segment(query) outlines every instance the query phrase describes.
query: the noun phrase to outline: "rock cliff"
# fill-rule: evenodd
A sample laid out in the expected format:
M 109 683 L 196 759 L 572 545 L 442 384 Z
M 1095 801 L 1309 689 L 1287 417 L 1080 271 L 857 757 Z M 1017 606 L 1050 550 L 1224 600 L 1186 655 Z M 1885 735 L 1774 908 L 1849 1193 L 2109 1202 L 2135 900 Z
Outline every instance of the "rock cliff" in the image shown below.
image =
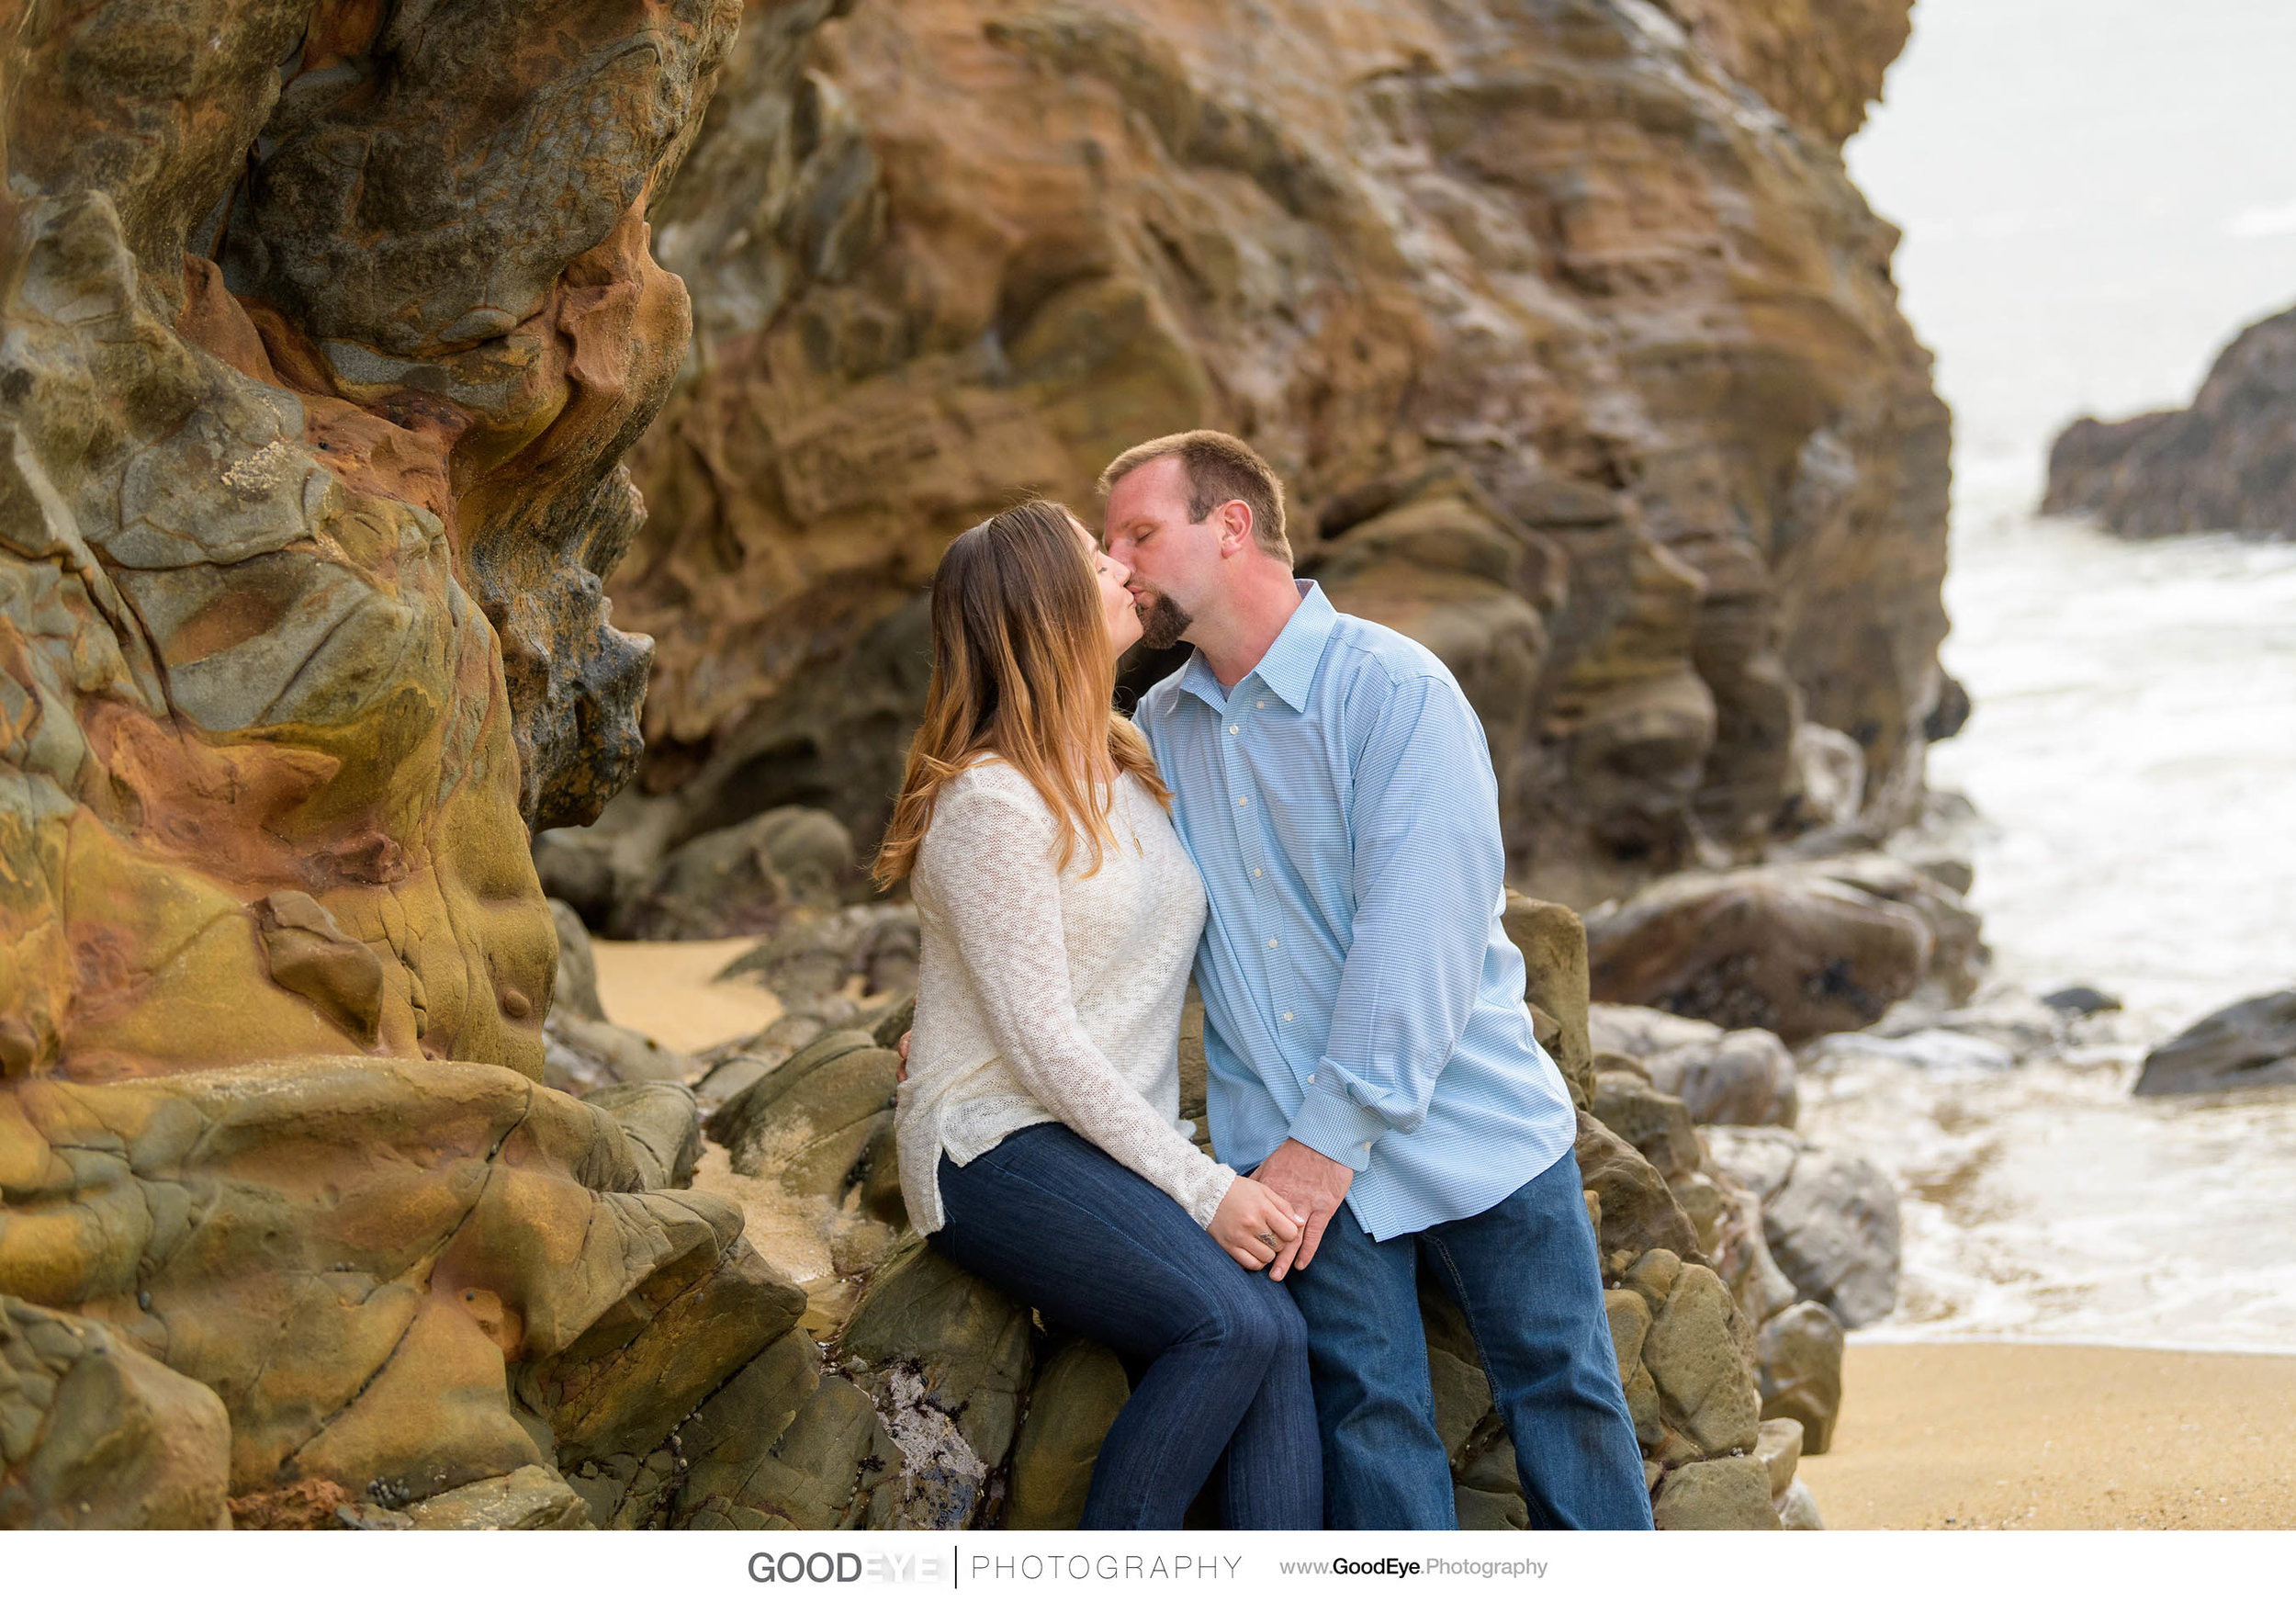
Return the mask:
M 1314 507 L 1320 574 L 1455 652 L 1518 784 L 1575 762 L 1656 807 L 1644 844 L 1595 832 L 1604 814 L 1517 811 L 1526 861 L 1594 840 L 1590 882 L 1665 863 L 1698 818 L 1718 837 L 1800 794 L 1730 728 L 1795 732 L 1795 649 L 1847 652 L 1852 615 L 1926 638 L 1904 535 L 1941 423 L 1885 291 L 1886 233 L 1857 207 L 1824 142 L 1870 90 L 1866 13 L 1554 4 L 1490 12 L 1292 10 L 1300 56 L 1212 51 L 1220 9 L 1153 29 L 1112 11 L 752 5 L 738 48 L 731 0 L 104 0 L 24 12 L 6 39 L 0 329 L 0 1525 L 934 1527 L 1064 1518 L 1123 1377 L 1104 1353 L 1041 1350 L 1030 1316 L 904 1233 L 889 1145 L 890 999 L 916 972 L 895 908 L 832 914 L 853 841 L 836 819 L 792 810 L 749 825 L 759 785 L 852 802 L 905 732 L 914 589 L 951 523 L 1023 479 L 1072 484 L 1117 443 L 1199 413 L 1266 433 Z M 1770 1263 L 1756 1196 L 1713 1175 L 1683 1100 L 1613 1076 L 1607 1093 L 1632 1138 L 1584 1117 L 1580 1145 L 1660 1524 L 1769 1528 L 1806 1517 L 1791 1479 L 1800 1433 L 1839 1402 L 1839 1330 Z M 665 649 L 671 717 L 724 674 L 741 738 L 674 737 L 656 778 L 692 777 L 681 860 L 641 910 L 684 931 L 736 868 L 745 923 L 806 913 L 753 955 L 761 976 L 843 1009 L 709 1064 L 714 1146 L 673 1055 L 615 1040 L 541 892 L 527 832 L 590 819 L 634 768 L 648 642 L 612 627 L 602 585 L 642 516 L 621 458 L 674 389 L 692 313 L 649 249 L 649 213 L 708 278 L 699 355 L 645 464 L 672 523 L 629 593 L 694 626 Z M 1426 1309 L 1465 1519 L 1519 1524 L 1525 1503 L 1457 1317 Z M 1585 936 L 1565 908 L 1516 905 L 1541 1034 L 1593 1102 Z M 1885 790 L 1917 767 L 1926 645 L 1894 686 L 1834 684 Z M 668 193 L 721 71 L 737 86 L 672 206 Z M 1636 745 L 1667 708 L 1702 710 L 1699 740 Z M 1806 130 L 1717 76 L 1724 59 L 1794 107 Z M 738 515 L 697 522 L 709 451 Z M 715 579 L 688 567 L 701 526 L 724 534 Z
M 2249 326 L 2221 353 L 2190 407 L 2107 423 L 2085 416 L 2067 426 L 2052 446 L 2043 512 L 2060 514 L 2089 514 L 2115 534 L 2149 537 L 2205 531 L 2232 531 L 2296 537 L 2296 310 L 2289 310 Z
M 14 11 L 0 53 L 8 184 L 0 204 L 0 1525 L 286 1523 L 355 1504 L 379 1520 L 567 1523 L 584 1508 L 560 1474 L 650 1452 L 705 1393 L 792 1329 L 804 1300 L 743 1242 L 737 1206 L 665 1189 L 657 1108 L 632 1098 L 593 1107 L 541 1086 L 557 941 L 527 848 L 531 825 L 586 821 L 635 765 L 647 643 L 611 628 L 601 584 L 639 515 L 620 457 L 664 399 L 689 337 L 686 292 L 649 254 L 646 209 L 675 170 L 739 16 L 727 1 L 102 0 Z
M 667 844 L 792 803 L 828 807 L 867 845 L 881 828 L 924 683 L 922 586 L 950 536 L 1028 488 L 1091 507 L 1090 480 L 1120 447 L 1162 431 L 1209 423 L 1251 437 L 1288 478 L 1302 566 L 1345 607 L 1405 628 L 1446 657 L 1481 713 L 1500 771 L 1517 877 L 1579 905 L 1830 818 L 1799 729 L 1846 732 L 1863 757 L 1863 801 L 1897 808 L 1919 788 L 1925 723 L 1938 700 L 1948 423 L 1889 278 L 1896 231 L 1867 210 L 1837 155 L 1908 32 L 1905 0 L 1559 0 L 1237 5 L 1231 0 L 813 0 L 752 6 L 690 162 L 656 210 L 662 255 L 694 289 L 697 339 L 681 384 L 632 460 L 653 514 L 613 586 L 620 608 L 658 637 L 644 787 L 672 804 Z

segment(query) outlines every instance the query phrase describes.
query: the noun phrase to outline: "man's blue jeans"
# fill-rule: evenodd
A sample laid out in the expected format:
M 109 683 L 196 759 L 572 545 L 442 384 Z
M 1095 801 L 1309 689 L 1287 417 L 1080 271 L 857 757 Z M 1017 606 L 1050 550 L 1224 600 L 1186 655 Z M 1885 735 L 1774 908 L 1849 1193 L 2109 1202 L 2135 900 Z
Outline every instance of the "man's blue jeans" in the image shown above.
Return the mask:
M 1084 1514 L 1083 1528 L 1178 1529 L 1191 1503 L 1217 1471 L 1216 1500 L 1227 1529 L 1322 1529 L 1322 1470 L 1302 1316 L 1279 1286 L 1238 1266 L 1176 1202 L 1065 1126 L 1052 1123 L 1019 1131 L 962 1168 L 943 1156 L 938 1176 L 947 1222 L 929 1243 L 959 1266 L 1146 1369 L 1099 1449 Z
M 1446 1456 L 1437 1433 L 1417 1288 L 1421 1259 L 1464 1313 L 1514 1448 L 1533 1529 L 1650 1529 L 1651 1513 L 1638 1451 L 1617 1373 L 1603 1297 L 1599 1258 L 1574 1156 L 1570 1153 L 1484 1213 L 1375 1243 L 1344 1203 L 1329 1224 L 1311 1265 L 1285 1280 L 1306 1320 L 1323 1453 L 1327 1517 L 1333 1529 L 1456 1529 L 1456 1506 Z

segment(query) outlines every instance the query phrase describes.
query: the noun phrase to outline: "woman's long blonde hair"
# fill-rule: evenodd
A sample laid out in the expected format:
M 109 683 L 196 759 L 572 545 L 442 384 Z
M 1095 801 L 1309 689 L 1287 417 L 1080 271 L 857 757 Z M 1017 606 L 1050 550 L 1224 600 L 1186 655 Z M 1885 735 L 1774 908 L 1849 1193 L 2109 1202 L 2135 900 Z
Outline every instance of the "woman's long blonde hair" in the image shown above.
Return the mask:
M 1094 872 L 1115 838 L 1108 819 L 1120 773 L 1135 773 L 1167 808 L 1171 799 L 1140 731 L 1112 710 L 1116 671 L 1098 584 L 1065 507 L 1031 499 L 959 535 L 938 565 L 932 590 L 933 668 L 923 721 L 908 752 L 901 794 L 872 868 L 876 883 L 885 887 L 912 873 L 941 786 L 973 762 L 994 754 L 1026 777 L 1066 831 L 1057 863 L 1065 869 L 1080 839 L 1091 842 Z

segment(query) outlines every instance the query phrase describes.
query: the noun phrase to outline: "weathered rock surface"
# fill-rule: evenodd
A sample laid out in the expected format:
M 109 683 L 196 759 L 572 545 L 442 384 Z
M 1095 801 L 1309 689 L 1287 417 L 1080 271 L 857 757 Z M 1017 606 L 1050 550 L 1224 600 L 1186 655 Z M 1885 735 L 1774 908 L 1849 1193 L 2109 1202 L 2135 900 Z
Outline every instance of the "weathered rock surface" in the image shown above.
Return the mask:
M 1792 1124 L 1799 1110 L 1794 1055 L 1768 1030 L 1730 1030 L 1649 1008 L 1597 1003 L 1590 1009 L 1589 1030 L 1594 1051 L 1633 1058 L 1656 1089 L 1682 1099 L 1694 1123 L 1740 1125 Z
M 1814 1455 L 1828 1451 L 1842 1400 L 1841 1366 L 1846 1347 L 1840 1324 L 1826 1307 L 1806 1301 L 1786 1310 L 1764 1326 L 1759 1335 L 1760 1379 L 1764 1419 L 1792 1419 L 1804 1430 L 1801 1450 Z
M 1027 1415 L 1015 1445 L 1007 1526 L 1013 1529 L 1073 1529 L 1079 1526 L 1101 1440 L 1130 1396 L 1131 1387 L 1122 1364 L 1112 1351 L 1091 1341 L 1076 1338 L 1064 1343 L 1037 1373 Z
M 2165 1095 L 2296 1084 L 2296 989 L 2249 998 L 2206 1017 L 2148 1054 L 2134 1089 L 2136 1095 Z
M 1734 1529 L 1783 1528 L 1772 1501 L 1763 1464 L 1752 1456 L 1737 1456 L 1687 1464 L 1671 1473 L 1659 1489 L 1654 1506 L 1654 1521 L 1660 1529 Z
M 594 1456 L 648 1451 L 705 1395 L 799 1316 L 805 1299 L 742 1244 L 738 1210 L 706 1195 L 640 1189 L 645 1169 L 621 1125 L 605 1113 L 490 1065 L 305 1058 L 105 1085 L 25 1081 L 0 1101 L 0 1143 L 11 1210 L 0 1240 L 0 1290 L 112 1324 L 121 1337 L 212 1391 L 230 1414 L 231 1487 L 241 1495 L 312 1479 L 387 1489 L 399 1506 L 523 1469 L 567 1470 Z M 66 1235 L 50 1219 L 90 1221 Z
M 832 910 L 861 878 L 851 835 L 835 818 L 814 808 L 777 807 L 746 821 L 696 836 L 671 850 L 645 879 L 623 891 L 604 920 L 607 932 L 624 939 L 707 939 L 773 931 L 793 918 Z
M 880 830 L 925 686 L 923 582 L 949 537 L 1028 484 L 1088 507 L 1092 476 L 1120 447 L 1167 429 L 1213 423 L 1250 436 L 1288 478 L 1299 557 L 1339 604 L 1412 632 L 1454 667 L 1490 733 L 1517 871 L 1551 897 L 1581 906 L 1692 861 L 1698 832 L 1738 847 L 1840 815 L 1841 768 L 1796 758 L 1805 722 L 1844 732 L 1859 754 L 1864 798 L 1888 812 L 1913 800 L 1939 677 L 1948 423 L 1887 275 L 1896 232 L 1865 209 L 1836 153 L 1907 33 L 1904 0 L 1822 8 L 1768 0 L 1675 0 L 1671 6 L 1390 4 L 1333 19 L 1325 6 L 981 0 L 752 5 L 713 112 L 657 219 L 661 250 L 696 294 L 696 362 L 638 457 L 650 517 L 614 596 L 658 640 L 646 784 L 693 833 L 786 804 L 827 807 L 866 845 Z
M 1900 1247 L 1899 1205 L 1895 1187 L 1883 1169 L 1861 1155 L 1817 1147 L 1782 1130 L 1713 1128 L 1705 1133 L 1716 1166 L 1752 1191 L 1761 1202 L 1766 1239 L 1776 1264 L 1807 1300 L 1824 1303 L 1848 1329 L 1885 1317 L 1896 1304 Z
M 2159 536 L 2202 531 L 2236 531 L 2296 536 L 2296 310 L 2266 319 L 2245 329 L 2221 353 L 2189 409 L 2150 413 L 2110 423 L 2086 416 L 2067 426 L 2051 447 L 2044 513 L 2093 515 L 2106 529 L 2132 536 Z
M 1683 874 L 1587 915 L 1593 995 L 1601 1001 L 1650 1006 L 1733 1029 L 1764 1029 L 1793 1044 L 1821 1034 L 1863 1028 L 1926 985 L 1957 1002 L 1974 993 L 1983 955 L 1975 919 L 1952 892 L 1896 860 L 1876 853 L 1835 861 L 1769 865 L 1718 874 Z
M 0 1529 L 228 1529 L 226 1500 L 230 1465 L 230 1427 L 223 1403 L 208 1388 L 163 1366 L 99 1321 L 60 1314 L 0 1293 Z
M 1593 1049 L 1589 1032 L 1588 948 L 1583 922 L 1575 912 L 1556 903 L 1537 901 L 1509 889 L 1503 921 L 1509 939 L 1525 957 L 1527 1003 L 1532 1010 L 1536 1039 L 1555 1060 L 1581 1109 L 1591 1105 L 1593 1093 Z
M 672 174 L 737 17 L 730 0 L 535 6 L 484 0 L 436 14 L 364 6 L 105 0 L 8 34 L 10 207 L 0 462 L 0 949 L 9 1075 L 114 1078 L 305 1053 L 460 1057 L 539 1073 L 552 971 L 551 927 L 525 849 L 529 824 L 586 820 L 634 764 L 647 643 L 609 626 L 601 584 L 640 515 L 617 458 L 650 419 L 684 350 L 685 291 L 647 254 L 646 207 Z

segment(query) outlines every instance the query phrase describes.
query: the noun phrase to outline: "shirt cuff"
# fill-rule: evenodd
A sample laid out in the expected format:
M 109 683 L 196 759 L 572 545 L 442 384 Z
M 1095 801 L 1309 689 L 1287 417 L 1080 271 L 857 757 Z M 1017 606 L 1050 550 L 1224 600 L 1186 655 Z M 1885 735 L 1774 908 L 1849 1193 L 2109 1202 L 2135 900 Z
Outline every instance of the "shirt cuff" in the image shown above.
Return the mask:
M 1388 1131 L 1386 1123 L 1376 1113 L 1334 1092 L 1311 1086 L 1289 1130 L 1289 1137 L 1359 1173 L 1368 1168 L 1372 1145 Z

